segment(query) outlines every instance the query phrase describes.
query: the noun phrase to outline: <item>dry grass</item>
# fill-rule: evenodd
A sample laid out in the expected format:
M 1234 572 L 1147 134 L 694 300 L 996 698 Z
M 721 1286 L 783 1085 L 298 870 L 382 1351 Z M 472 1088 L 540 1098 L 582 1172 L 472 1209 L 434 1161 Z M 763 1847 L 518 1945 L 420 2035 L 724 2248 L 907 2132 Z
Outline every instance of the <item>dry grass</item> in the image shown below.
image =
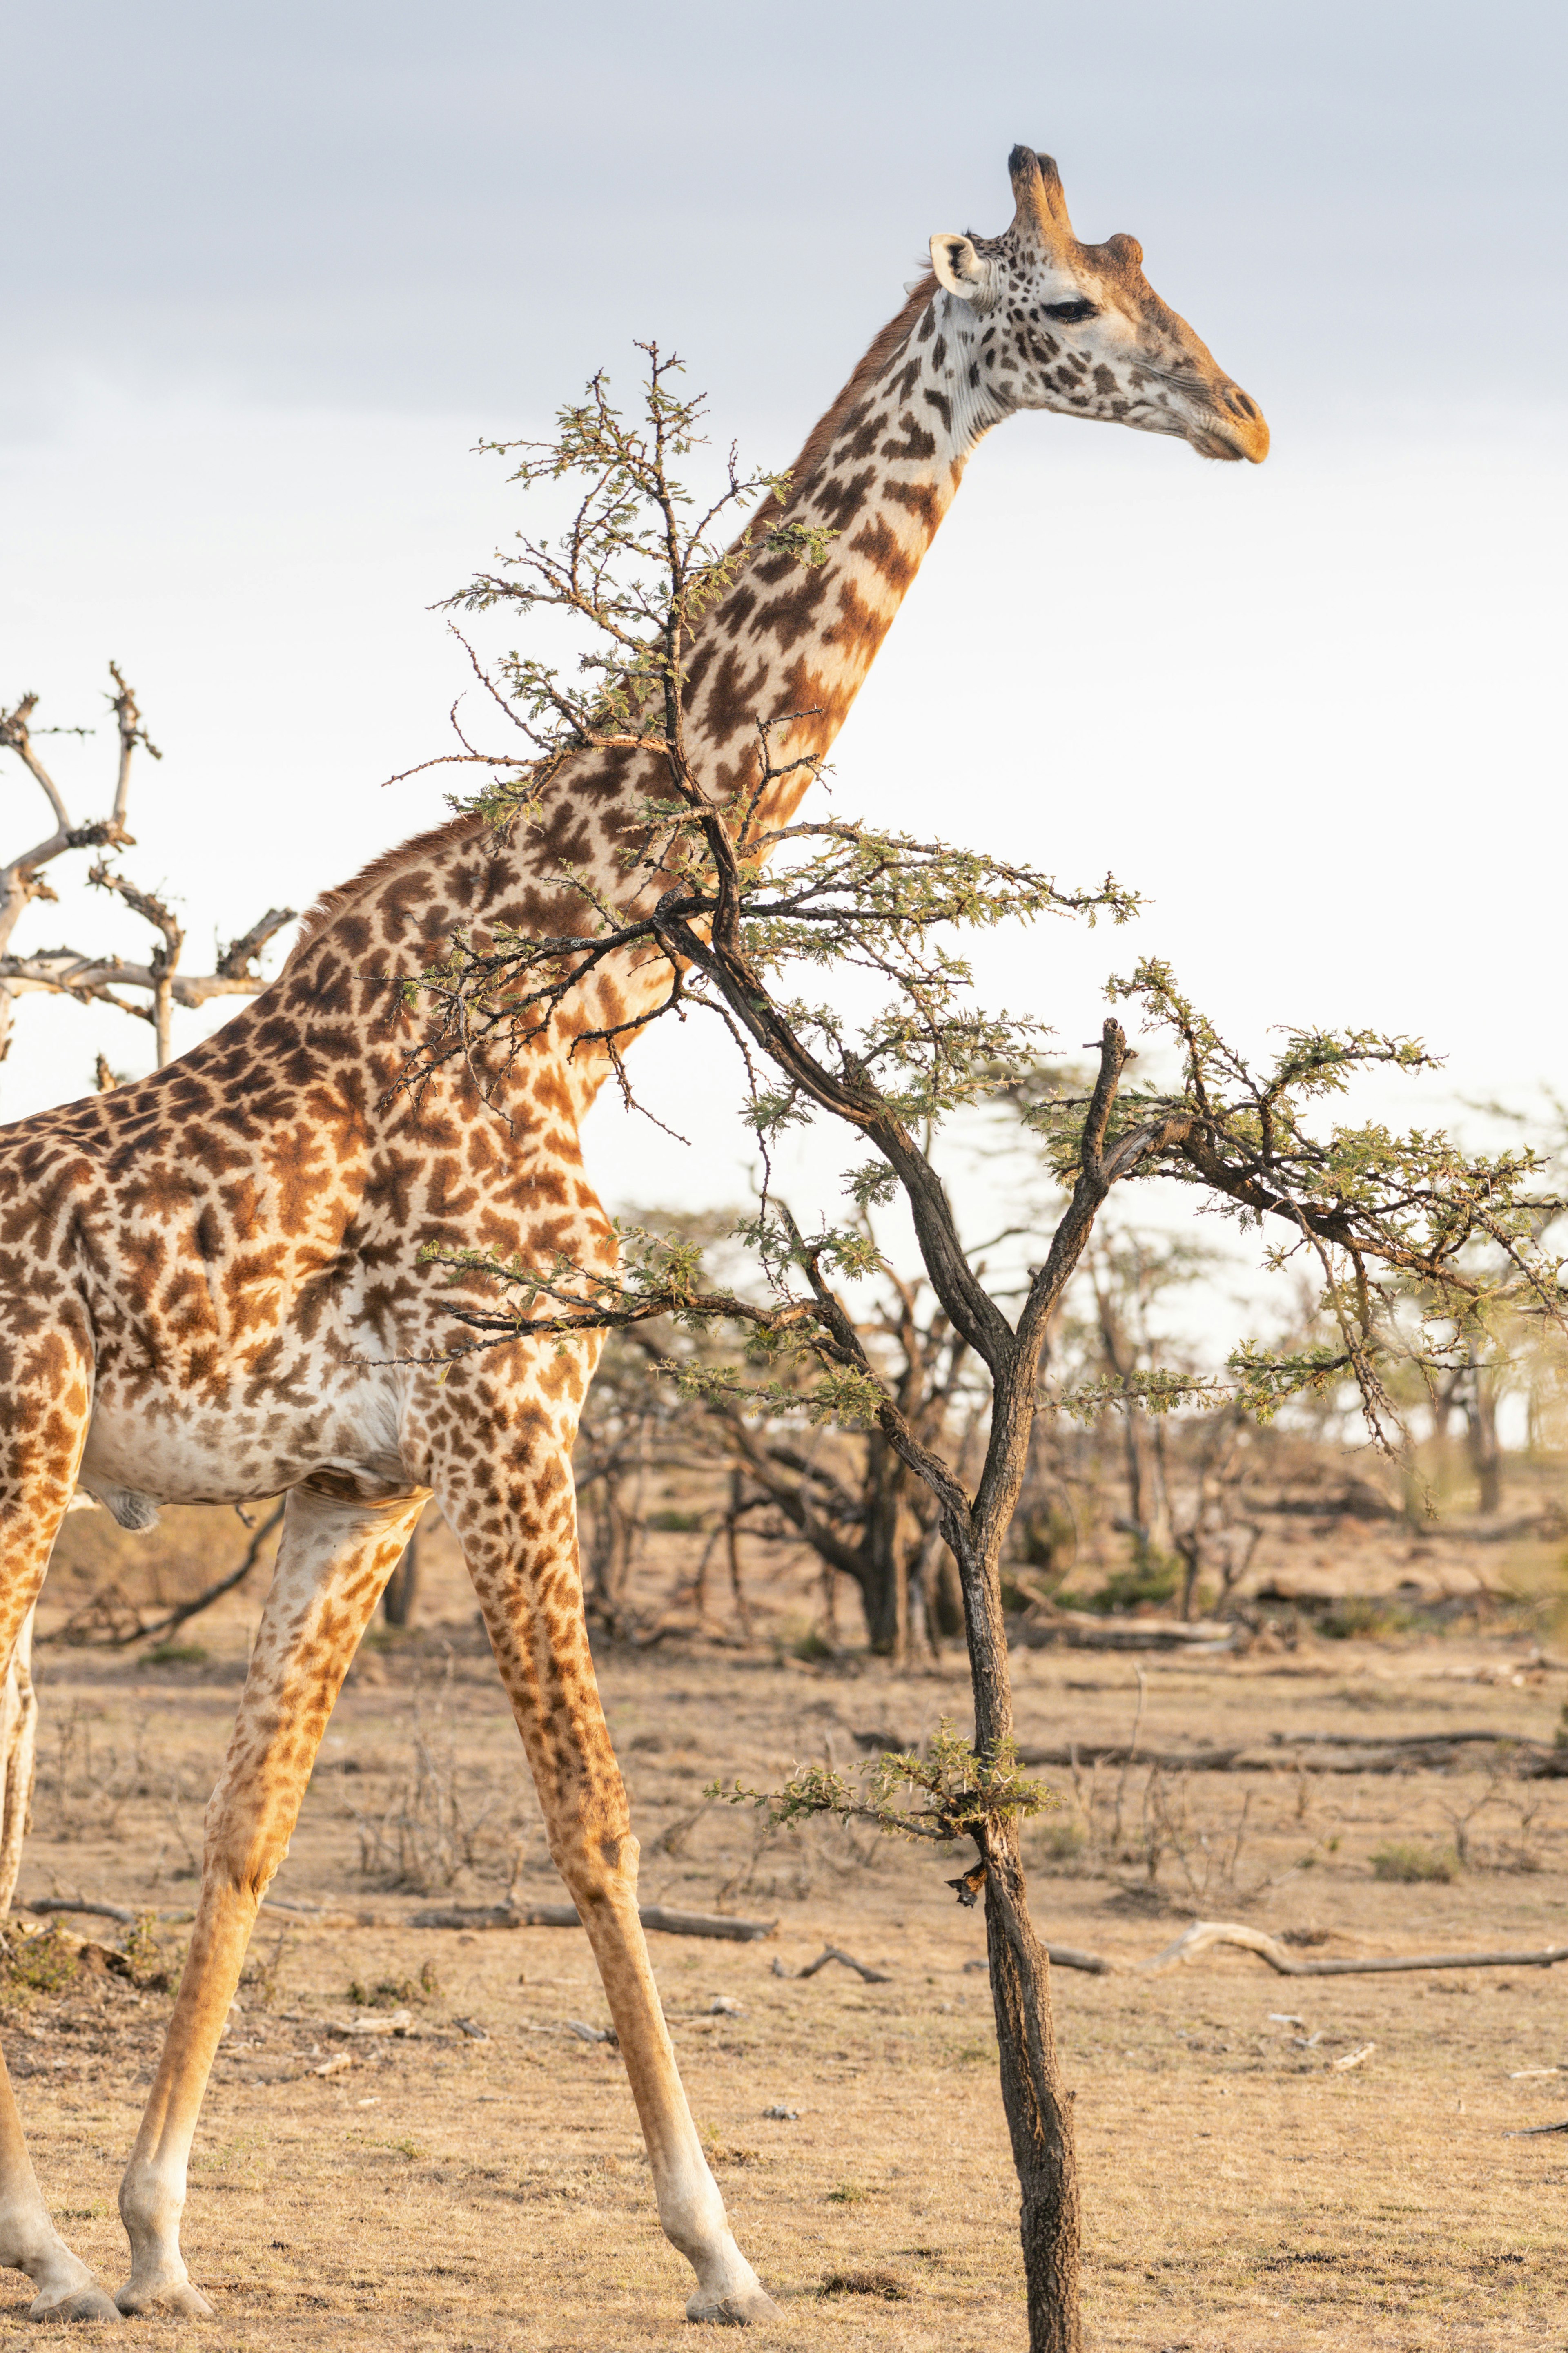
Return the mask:
M 352 1928 L 268 1913 L 199 2133 L 184 2240 L 193 2272 L 218 2308 L 218 2325 L 129 2324 L 118 2342 L 247 2349 L 355 2345 L 615 2353 L 685 2344 L 683 2266 L 661 2239 L 619 2059 L 561 2030 L 607 2017 L 579 1931 L 421 1932 L 405 1924 L 422 1899 L 388 1881 L 440 1883 L 443 1901 L 556 1895 L 512 1727 L 459 1588 L 449 1577 L 428 1595 L 437 1628 L 366 1653 L 341 1703 L 278 1895 L 364 1914 Z M 786 2339 L 813 2347 L 1002 2353 L 1025 2342 L 1013 2182 L 997 2094 L 981 1927 L 942 1886 L 952 1867 L 826 1831 L 771 1840 L 700 1795 L 714 1776 L 774 1777 L 798 1756 L 853 1757 L 855 1727 L 895 1724 L 911 1737 L 964 1704 L 961 1675 L 900 1677 L 671 1649 L 604 1661 L 603 1686 L 633 1794 L 648 1898 L 779 1915 L 777 1938 L 744 1947 L 655 1937 L 655 1959 L 691 2098 L 743 2243 L 784 2308 Z M 1089 2339 L 1098 2348 L 1267 2353 L 1563 2347 L 1568 2135 L 1510 2140 L 1509 2131 L 1568 2116 L 1568 2076 L 1518 2071 L 1568 2066 L 1562 1972 L 1290 1981 L 1241 1954 L 1215 1953 L 1175 1978 L 1057 1976 L 1058 2025 L 1076 2095 L 1086 2202 Z M 1168 1943 L 1195 1909 L 1247 1919 L 1332 1953 L 1556 1943 L 1568 1886 L 1568 1788 L 1481 1775 L 1149 1778 L 1140 1769 L 1064 1787 L 1064 1810 L 1031 1831 L 1036 1914 L 1053 1938 L 1137 1959 Z M 179 1909 L 243 1667 L 245 1616 L 203 1621 L 206 1662 L 155 1667 L 88 1651 L 46 1652 L 44 1778 L 22 1887 Z M 1247 1662 L 1151 1662 L 1143 1736 L 1152 1746 L 1297 1728 L 1395 1732 L 1479 1724 L 1550 1737 L 1563 1693 L 1512 1638 L 1405 1646 L 1338 1641 Z M 93 1972 L 15 1996 L 2 2024 L 41 2177 L 68 2232 L 113 2284 L 123 2270 L 114 2195 L 170 1999 Z M 1025 1739 L 1123 1737 L 1135 1697 L 1127 1663 L 1036 1652 L 1018 1663 Z M 1378 1880 L 1380 1846 L 1453 1854 L 1458 1823 L 1468 1860 L 1451 1882 Z M 416 2010 L 414 2038 L 333 2043 L 329 2021 L 395 2000 Z M 831 1942 L 891 1971 L 892 1983 L 781 1978 Z M 20 2279 L 0 2318 L 0 2346 L 32 2344 Z M 1352 2073 L 1328 2063 L 1367 2041 L 1376 2051 Z M 308 2070 L 346 2049 L 352 2068 L 324 2079 Z

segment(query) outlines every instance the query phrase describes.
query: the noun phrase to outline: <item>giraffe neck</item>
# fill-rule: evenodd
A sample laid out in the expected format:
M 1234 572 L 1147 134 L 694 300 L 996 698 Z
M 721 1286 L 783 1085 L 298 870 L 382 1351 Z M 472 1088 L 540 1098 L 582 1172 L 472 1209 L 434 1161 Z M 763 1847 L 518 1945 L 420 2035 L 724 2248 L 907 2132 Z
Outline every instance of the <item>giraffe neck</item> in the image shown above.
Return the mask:
M 826 752 L 839 731 L 957 489 L 968 453 L 1004 409 L 980 381 L 975 313 L 926 280 L 878 338 L 801 451 L 783 511 L 771 498 L 747 529 L 751 555 L 696 634 L 687 676 L 685 723 L 689 761 L 704 792 L 721 801 L 756 786 L 758 721 L 778 723 L 771 742 L 774 767 Z M 288 968 L 304 1002 L 323 974 L 337 975 L 345 960 L 386 980 L 426 970 L 459 924 L 477 944 L 502 927 L 536 935 L 581 934 L 594 920 L 573 874 L 589 876 L 595 896 L 632 913 L 665 886 L 665 878 L 627 860 L 647 837 L 646 801 L 668 790 L 656 754 L 587 752 L 564 765 L 541 804 L 500 839 L 480 819 L 466 818 L 391 853 L 317 909 Z M 645 955 L 602 967 L 556 1018 L 567 1092 L 580 1119 L 612 1066 L 606 1052 L 583 1045 L 584 1035 L 647 1013 L 668 990 L 663 959 Z M 834 534 L 822 565 L 808 567 L 766 543 L 780 515 L 827 527 Z M 802 765 L 772 785 L 756 812 L 767 827 L 788 822 L 812 779 Z
M 749 528 L 754 554 L 697 639 L 689 672 L 687 744 L 707 788 L 725 797 L 754 775 L 756 722 L 799 712 L 795 724 L 774 738 L 775 763 L 826 752 L 837 734 L 956 491 L 967 456 L 1001 412 L 973 361 L 979 325 L 973 311 L 926 280 L 877 341 L 800 453 L 784 509 L 771 500 Z M 815 569 L 766 547 L 770 527 L 785 518 L 826 527 L 834 533 L 825 563 Z M 768 816 L 791 815 L 810 782 L 810 769 L 801 769 L 769 797 Z

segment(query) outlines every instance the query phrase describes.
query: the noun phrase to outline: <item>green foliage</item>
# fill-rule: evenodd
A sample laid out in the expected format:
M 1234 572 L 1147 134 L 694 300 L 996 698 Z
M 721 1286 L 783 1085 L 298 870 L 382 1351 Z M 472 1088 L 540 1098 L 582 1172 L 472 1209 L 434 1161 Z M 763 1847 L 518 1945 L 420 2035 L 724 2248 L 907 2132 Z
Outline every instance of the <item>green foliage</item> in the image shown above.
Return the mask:
M 576 658 L 580 683 L 534 656 L 512 651 L 498 665 L 503 704 L 530 744 L 522 756 L 464 754 L 502 772 L 471 804 L 503 820 L 531 803 L 562 756 L 592 745 L 665 750 L 683 689 L 692 632 L 752 551 L 748 542 L 731 540 L 736 511 L 767 492 L 782 503 L 788 492 L 788 476 L 740 472 L 732 448 L 717 494 L 701 507 L 675 470 L 703 443 L 704 398 L 679 396 L 680 362 L 651 343 L 638 345 L 647 361 L 638 417 L 630 420 L 612 401 L 607 375 L 595 375 L 582 401 L 561 408 L 552 441 L 484 442 L 480 447 L 516 462 L 510 480 L 525 491 L 569 480 L 578 500 L 567 529 L 557 538 L 524 539 L 447 602 L 469 614 L 502 607 L 523 619 L 543 607 L 587 627 L 587 641 Z M 835 534 L 828 527 L 781 517 L 765 534 L 765 547 L 807 566 L 820 566 Z
M 943 1719 L 923 1754 L 886 1752 L 859 1765 L 854 1781 L 826 1764 L 797 1767 L 779 1790 L 769 1792 L 716 1783 L 704 1794 L 734 1805 L 749 1804 L 764 1811 L 772 1824 L 787 1828 L 818 1815 L 868 1821 L 891 1834 L 947 1843 L 984 1829 L 1055 1808 L 1060 1801 L 1046 1785 L 1025 1778 L 1011 1739 L 1001 1744 L 994 1756 L 983 1757 Z
M 1139 1546 L 1136 1557 L 1129 1567 L 1115 1572 L 1088 1599 L 1090 1609 L 1109 1613 L 1131 1609 L 1146 1604 L 1163 1605 L 1172 1601 L 1179 1589 L 1184 1573 L 1183 1564 Z
M 1389 1636 L 1408 1631 L 1417 1614 L 1408 1605 L 1383 1596 L 1351 1594 L 1336 1598 L 1316 1620 L 1316 1630 L 1329 1639 L 1350 1640 Z
M 382 1978 L 367 1988 L 364 1982 L 355 1978 L 348 1986 L 346 1999 L 355 2007 L 388 2010 L 423 2003 L 437 1988 L 434 1968 L 426 1962 L 417 1981 L 408 1976 Z
M 1033 1836 L 1033 1842 L 1038 1855 L 1047 1862 L 1064 1862 L 1074 1861 L 1085 1853 L 1089 1845 L 1089 1833 L 1083 1822 L 1066 1813 L 1042 1822 Z
M 38 1997 L 57 1994 L 79 1974 L 79 1947 L 57 1922 L 38 1933 L 27 1934 L 13 1924 L 0 1936 L 4 1965 L 0 1979 L 0 2003 L 11 2008 L 24 2008 Z
M 139 1989 L 146 1991 L 167 1991 L 174 1978 L 158 1941 L 156 1915 L 152 1911 L 140 1912 L 126 1936 L 121 1948 L 129 1978 Z
M 1438 1852 L 1414 1842 L 1390 1841 L 1374 1850 L 1370 1859 L 1373 1876 L 1378 1881 L 1407 1883 L 1452 1882 L 1458 1873 L 1458 1858 L 1450 1852 Z

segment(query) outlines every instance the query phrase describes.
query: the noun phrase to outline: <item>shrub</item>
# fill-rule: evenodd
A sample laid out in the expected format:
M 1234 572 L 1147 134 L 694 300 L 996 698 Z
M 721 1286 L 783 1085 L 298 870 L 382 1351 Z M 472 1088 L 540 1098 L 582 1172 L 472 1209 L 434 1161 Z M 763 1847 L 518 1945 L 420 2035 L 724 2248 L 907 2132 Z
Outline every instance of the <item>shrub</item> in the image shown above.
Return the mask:
M 843 2295 L 868 2295 L 889 2301 L 909 2300 L 910 2292 L 908 2285 L 890 2271 L 877 2269 L 834 2271 L 826 2275 L 818 2293 L 823 2297 Z
M 1044 1820 L 1036 1826 L 1031 1834 L 1031 1841 L 1042 1861 L 1072 1862 L 1082 1855 L 1089 1844 L 1088 1831 L 1082 1821 L 1072 1816 L 1063 1815 Z
M 1458 1858 L 1450 1852 L 1436 1851 L 1415 1843 L 1394 1841 L 1376 1849 L 1370 1858 L 1373 1875 L 1378 1881 L 1404 1883 L 1451 1882 L 1458 1876 Z
M 1409 1631 L 1415 1620 L 1409 1606 L 1378 1595 L 1347 1595 L 1337 1599 L 1318 1621 L 1318 1631 L 1330 1640 L 1387 1637 Z
M 1170 1603 L 1177 1593 L 1184 1573 L 1182 1562 L 1149 1552 L 1126 1567 L 1113 1573 L 1100 1588 L 1089 1597 L 1089 1608 L 1108 1614 L 1131 1609 L 1146 1604 L 1159 1606 Z
M 36 1996 L 56 1994 L 79 1973 L 78 1947 L 58 1923 L 38 1933 L 27 1935 L 15 1929 L 0 1938 L 0 1953 L 3 1957 L 3 1995 L 7 2003 L 23 2008 Z

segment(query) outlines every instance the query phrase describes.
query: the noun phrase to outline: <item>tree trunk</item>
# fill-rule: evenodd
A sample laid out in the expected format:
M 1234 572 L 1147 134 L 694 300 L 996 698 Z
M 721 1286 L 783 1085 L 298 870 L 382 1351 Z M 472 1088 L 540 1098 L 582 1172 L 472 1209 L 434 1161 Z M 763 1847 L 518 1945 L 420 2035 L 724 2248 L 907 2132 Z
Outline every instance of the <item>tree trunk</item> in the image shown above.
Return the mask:
M 35 1612 L 29 1611 L 19 1632 L 11 1663 L 0 1693 L 0 1918 L 9 1912 L 20 1870 L 25 1839 L 31 1824 L 38 1706 L 30 1669 Z
M 1128 1396 L 1123 1402 L 1124 1444 L 1131 1519 L 1147 1561 L 1162 1561 L 1170 1559 L 1173 1547 L 1168 1499 L 1163 1472 L 1142 1404 L 1135 1396 Z
M 1016 1824 L 987 1827 L 984 1838 L 987 1937 L 1003 2100 L 1021 2190 L 1020 2232 L 1027 2299 L 1029 2353 L 1081 2353 L 1081 2224 L 1070 2094 L 1063 2086 L 1051 2013 L 1048 1957 L 1029 1919 Z M 978 1752 L 992 1753 L 1013 1735 L 1014 1717 L 998 1563 L 970 1556 L 961 1560 Z
M 925 1589 L 928 1619 L 937 1637 L 954 1640 L 963 1632 L 964 1622 L 962 1589 L 957 1563 L 944 1542 L 939 1545 L 927 1572 Z
M 388 1579 L 383 1597 L 383 1612 L 387 1625 L 401 1629 L 411 1624 L 418 1590 L 417 1528 L 410 1536 L 405 1550 Z
M 1466 1410 L 1467 1433 L 1471 1463 L 1478 1482 L 1479 1512 L 1484 1515 L 1496 1515 L 1501 1505 L 1500 1459 L 1496 1425 L 1495 1396 L 1487 1371 L 1477 1362 L 1472 1368 L 1470 1398 Z
M 998 2038 L 1002 2094 L 1021 2192 L 1020 2235 L 1025 2266 L 1030 2353 L 1081 2353 L 1080 2265 L 1081 2224 L 1070 2094 L 1062 2084 L 1051 2013 L 1048 1957 L 1028 1915 L 1016 1830 L 1010 1826 L 988 1838 L 986 1859 L 986 1926 L 993 2000 Z
M 1139 1397 L 1129 1390 L 1122 1401 L 1123 1440 L 1129 1502 L 1129 1518 L 1141 1551 L 1140 1567 L 1172 1557 L 1173 1543 L 1166 1481 L 1163 1474 L 1163 1448 L 1155 1445 L 1147 1415 Z M 1126 1388 L 1136 1371 L 1136 1351 L 1128 1342 L 1110 1293 L 1096 1278 L 1094 1288 L 1102 1347 L 1111 1370 Z
M 868 1456 L 864 1488 L 865 1519 L 858 1551 L 863 1567 L 859 1581 L 870 1649 L 901 1665 L 908 1639 L 908 1572 L 900 1540 L 900 1464 L 885 1440 L 874 1430 L 867 1439 Z
M 731 1593 L 742 1634 L 748 1641 L 752 1638 L 752 1624 L 743 1588 L 739 1535 L 741 1512 L 744 1498 L 744 1482 L 742 1473 L 736 1470 L 731 1474 L 730 1506 L 725 1525 Z

